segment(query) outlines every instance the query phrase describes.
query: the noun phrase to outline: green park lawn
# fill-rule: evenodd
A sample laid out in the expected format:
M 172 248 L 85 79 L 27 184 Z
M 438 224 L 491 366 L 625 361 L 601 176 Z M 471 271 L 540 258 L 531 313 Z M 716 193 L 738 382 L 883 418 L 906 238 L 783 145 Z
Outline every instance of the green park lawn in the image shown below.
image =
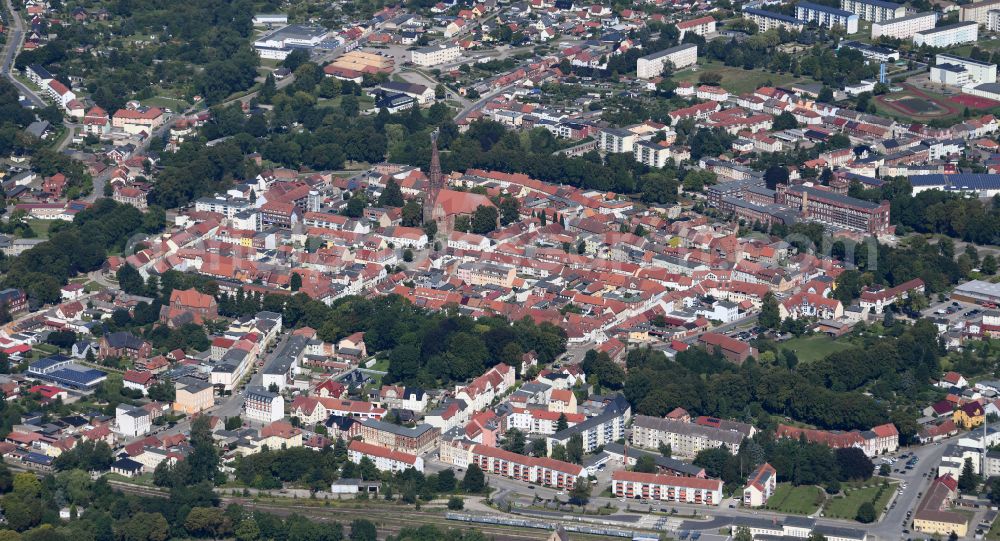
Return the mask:
M 767 503 L 766 508 L 784 513 L 808 515 L 817 511 L 824 498 L 823 490 L 816 486 L 794 486 L 789 483 L 780 483 L 776 488 L 774 493 Z
M 800 362 L 808 363 L 821 359 L 832 353 L 845 350 L 852 347 L 852 343 L 846 338 L 834 339 L 824 334 L 818 334 L 811 336 L 803 336 L 789 340 L 780 344 L 781 349 L 788 349 L 794 351 Z
M 28 219 L 27 223 L 36 234 L 36 238 L 43 239 L 47 239 L 49 230 L 55 220 Z
M 876 477 L 865 483 L 843 485 L 843 494 L 835 496 L 829 499 L 824 509 L 824 516 L 852 520 L 856 517 L 858 509 L 863 502 L 870 501 L 877 495 L 883 478 Z M 887 504 L 892 495 L 893 490 L 897 490 L 895 484 L 890 484 L 882 493 L 874 503 L 876 513 L 880 514 Z
M 737 67 L 727 66 L 720 62 L 699 60 L 697 69 L 686 69 L 675 74 L 672 79 L 677 82 L 690 82 L 697 83 L 700 74 L 706 72 L 718 73 L 722 75 L 721 86 L 728 91 L 737 95 L 753 91 L 769 82 L 773 85 L 780 86 L 803 81 L 804 79 L 795 77 L 790 74 L 771 73 L 763 70 L 754 70 L 750 71 Z

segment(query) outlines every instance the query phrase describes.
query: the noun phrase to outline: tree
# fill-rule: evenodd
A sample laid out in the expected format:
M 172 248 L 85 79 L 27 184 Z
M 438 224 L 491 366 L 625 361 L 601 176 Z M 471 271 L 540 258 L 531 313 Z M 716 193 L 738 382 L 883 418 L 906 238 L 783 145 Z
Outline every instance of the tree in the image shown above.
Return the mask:
M 989 492 L 989 498 L 992 503 L 996 504 L 1000 503 L 1000 477 L 992 477 L 987 481 L 986 486 Z
M 387 182 L 385 188 L 379 197 L 378 202 L 380 206 L 395 207 L 403 207 L 406 203 L 398 183 L 391 177 Z
M 964 462 L 963 468 L 958 481 L 958 489 L 963 493 L 969 493 L 974 492 L 979 483 L 979 479 L 974 470 L 971 458 L 966 458 Z
M 463 478 L 461 485 L 463 490 L 468 493 L 479 493 L 483 491 L 485 487 L 485 476 L 481 468 L 475 464 L 470 464 Z
M 668 443 L 660 442 L 659 446 L 659 450 L 662 456 L 666 458 L 672 458 L 672 446 Z
M 866 480 L 872 476 L 874 465 L 861 449 L 854 447 L 836 449 L 834 453 L 839 472 L 839 481 Z
M 290 72 L 296 72 L 301 65 L 309 61 L 309 52 L 304 49 L 293 49 L 285 58 L 282 62 L 283 67 L 287 68 Z
M 785 166 L 779 165 L 775 165 L 770 167 L 765 171 L 764 176 L 766 186 L 770 189 L 775 189 L 776 184 L 787 184 L 789 180 L 789 175 L 788 170 Z
M 749 529 L 745 526 L 741 526 L 737 528 L 737 529 L 733 537 L 733 541 L 753 541 L 753 537 Z
M 547 444 L 545 438 L 539 438 L 532 441 L 531 446 L 531 452 L 532 456 L 539 457 L 543 457 L 547 456 Z
M 564 412 L 560 414 L 557 420 L 556 431 L 557 432 L 564 430 L 568 428 L 568 420 Z
M 438 473 L 437 482 L 437 491 L 443 493 L 449 493 L 455 490 L 457 482 L 454 470 L 448 468 Z
M 591 495 L 591 484 L 587 476 L 583 475 L 577 478 L 572 489 L 570 490 L 569 495 L 570 502 L 577 505 L 586 505 L 588 502 Z
M 227 533 L 229 529 L 229 524 L 228 519 L 224 514 L 222 509 L 215 507 L 194 507 L 189 512 L 184 522 L 184 528 L 193 535 L 199 537 L 208 537 L 217 538 Z
M 818 97 L 818 101 L 825 103 L 831 103 L 834 101 L 834 97 L 832 89 L 826 86 L 824 86 L 820 91 Z
M 301 274 L 293 272 L 290 278 L 290 290 L 293 292 L 298 292 L 302 285 L 302 279 Z
M 471 231 L 476 234 L 485 235 L 495 230 L 497 226 L 499 215 L 497 208 L 492 206 L 481 205 L 475 210 L 470 223 Z
M 866 524 L 874 522 L 877 517 L 875 508 L 871 501 L 864 501 L 859 507 L 855 518 L 859 522 Z
M 364 195 L 359 192 L 353 195 L 349 200 L 343 211 L 343 215 L 354 218 L 359 218 L 363 216 L 364 210 L 367 205 Z
M 784 111 L 777 116 L 776 116 L 773 122 L 772 129 L 777 130 L 781 130 L 794 129 L 798 127 L 798 123 L 794 115 L 787 111 Z
M 406 262 L 412 262 L 414 257 L 414 256 L 413 252 L 411 248 L 406 248 L 403 252 L 403 261 Z
M 258 95 L 259 99 L 262 103 L 270 104 L 277 92 L 275 79 L 273 73 L 268 73 Z M 334 78 L 328 78 L 332 80 Z
M 768 329 L 777 329 L 781 323 L 780 312 L 778 302 L 775 296 L 772 292 L 768 291 L 762 299 L 762 304 L 760 313 L 758 317 L 758 321 L 761 326 Z
M 255 519 L 251 517 L 242 520 L 236 528 L 234 532 L 235 536 L 238 541 L 257 541 L 260 537 L 260 529 Z
M 401 221 L 403 226 L 408 227 L 415 227 L 419 226 L 422 220 L 422 210 L 421 205 L 416 199 L 411 199 L 404 204 L 402 208 L 402 217 Z
M 145 293 L 145 284 L 141 276 L 137 270 L 129 264 L 124 264 L 116 273 L 116 277 L 119 283 L 119 287 L 125 292 L 130 294 L 141 295 Z
M 354 519 L 351 524 L 351 533 L 349 539 L 352 541 L 378 541 L 377 530 L 374 524 L 370 521 L 363 519 Z
M 578 434 L 574 434 L 567 442 L 566 449 L 567 460 L 572 463 L 578 464 L 582 463 L 584 453 L 582 435 Z
M 502 446 L 505 450 L 519 454 L 524 454 L 526 443 L 526 439 L 524 433 L 518 429 L 514 428 L 508 430 L 503 446 Z
M 996 274 L 998 267 L 997 260 L 995 256 L 990 254 L 983 257 L 980 267 L 980 271 L 984 274 L 988 275 L 992 275 Z
M 448 499 L 447 506 L 449 510 L 462 510 L 464 507 L 464 501 L 461 497 L 453 496 Z
M 520 218 L 519 205 L 518 200 L 511 196 L 507 195 L 500 199 L 499 205 L 500 219 L 501 226 L 506 226 L 518 221 Z
M 643 453 L 636 461 L 636 463 L 633 468 L 633 471 L 645 473 L 656 473 L 657 467 L 655 459 L 652 455 Z

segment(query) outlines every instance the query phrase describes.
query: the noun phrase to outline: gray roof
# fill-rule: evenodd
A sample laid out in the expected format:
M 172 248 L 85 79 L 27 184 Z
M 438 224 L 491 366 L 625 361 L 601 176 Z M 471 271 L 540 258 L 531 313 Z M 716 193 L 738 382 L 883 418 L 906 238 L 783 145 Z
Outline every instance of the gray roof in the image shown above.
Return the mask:
M 424 423 L 413 427 L 406 427 L 386 422 L 373 419 L 367 419 L 361 423 L 367 427 L 401 436 L 415 438 L 419 437 L 428 431 L 435 429 L 432 425 Z
M 966 22 L 961 22 L 949 25 L 943 26 L 928 30 L 920 31 L 915 34 L 925 35 L 933 35 L 939 33 L 950 31 L 960 27 L 964 27 L 972 25 L 978 25 L 978 23 L 974 21 L 968 21 Z
M 716 441 L 731 445 L 739 445 L 744 437 L 742 433 L 735 431 L 672 420 L 642 415 L 634 417 L 633 426 L 665 432 L 690 436 L 702 437 L 709 440 Z
M 642 59 L 649 60 L 655 60 L 688 49 L 698 47 L 694 44 L 684 44 L 673 47 L 642 57 Z
M 659 454 L 646 451 L 632 447 L 628 449 L 629 455 L 636 457 L 648 455 L 652 456 L 657 466 L 672 471 L 688 476 L 696 476 L 702 472 L 703 468 L 672 458 L 665 457 Z M 610 454 L 615 455 L 624 456 L 625 452 L 625 446 L 615 442 L 604 444 L 604 451 Z
M 302 356 L 308 341 L 306 337 L 298 335 L 293 335 L 284 343 L 280 350 L 275 353 L 273 361 L 264 369 L 263 373 L 270 375 L 287 375 L 291 369 L 292 364 L 298 361 Z

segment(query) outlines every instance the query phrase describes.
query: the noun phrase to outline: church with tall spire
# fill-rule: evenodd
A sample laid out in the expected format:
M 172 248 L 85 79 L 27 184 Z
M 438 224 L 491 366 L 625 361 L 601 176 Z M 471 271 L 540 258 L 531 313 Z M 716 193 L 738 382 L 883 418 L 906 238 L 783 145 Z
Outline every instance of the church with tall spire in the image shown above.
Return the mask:
M 438 130 L 434 130 L 431 135 L 431 157 L 429 175 L 429 183 L 425 200 L 423 204 L 423 223 L 428 223 L 435 220 L 435 209 L 439 195 L 444 185 L 443 176 L 441 171 L 439 151 L 437 147 Z

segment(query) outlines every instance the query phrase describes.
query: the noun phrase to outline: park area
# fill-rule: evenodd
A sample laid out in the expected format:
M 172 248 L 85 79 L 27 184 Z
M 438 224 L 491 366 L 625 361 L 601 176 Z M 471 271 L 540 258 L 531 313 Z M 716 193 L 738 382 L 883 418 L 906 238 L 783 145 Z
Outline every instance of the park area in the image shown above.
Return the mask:
M 770 510 L 791 514 L 809 515 L 816 512 L 824 500 L 824 493 L 818 486 L 794 486 L 789 483 L 779 483 L 776 488 L 774 493 L 768 500 L 766 508 Z
M 787 349 L 793 351 L 800 362 L 805 363 L 813 362 L 824 358 L 830 354 L 848 349 L 854 346 L 846 337 L 835 339 L 825 334 L 817 334 L 810 336 L 802 336 L 783 342 L 778 346 L 782 349 Z
M 894 484 L 883 483 L 887 479 L 878 477 L 874 477 L 867 481 L 856 483 L 843 483 L 842 488 L 842 493 L 830 498 L 824 508 L 824 513 L 826 517 L 854 520 L 858 513 L 859 507 L 865 502 L 872 502 L 877 516 L 882 512 L 889 501 L 895 488 Z
M 803 81 L 805 79 L 795 77 L 791 74 L 770 73 L 762 70 L 745 70 L 740 67 L 727 66 L 719 61 L 705 61 L 700 59 L 697 66 L 676 73 L 671 78 L 676 82 L 690 82 L 698 85 L 699 77 L 702 73 L 715 73 L 722 76 L 719 86 L 733 94 L 738 95 L 752 92 L 761 86 L 784 86 Z

